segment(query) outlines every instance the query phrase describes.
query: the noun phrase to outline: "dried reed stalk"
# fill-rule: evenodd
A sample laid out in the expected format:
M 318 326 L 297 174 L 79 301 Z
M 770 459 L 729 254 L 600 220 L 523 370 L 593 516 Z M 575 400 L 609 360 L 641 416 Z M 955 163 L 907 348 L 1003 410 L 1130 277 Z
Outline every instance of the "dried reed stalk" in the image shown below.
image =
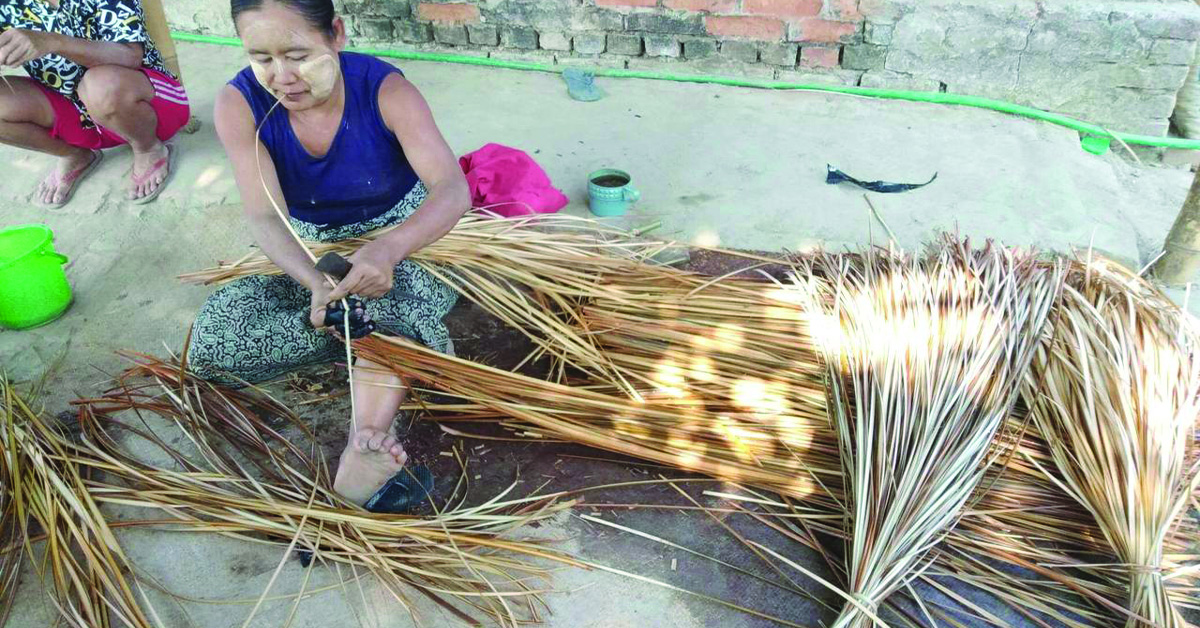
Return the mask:
M 92 628 L 119 625 L 141 628 L 156 626 L 140 606 L 133 587 L 126 578 L 130 564 L 87 487 L 86 471 L 73 457 L 73 446 L 20 398 L 7 380 L 0 380 L 0 445 L 5 450 L 0 465 L 7 489 L 10 493 L 16 534 L 39 576 L 52 587 L 51 599 L 65 624 L 79 628 Z M 45 555 L 39 557 L 29 529 L 29 522 L 38 524 L 44 540 L 40 543 Z
M 1091 513 L 1121 563 L 1112 567 L 1128 578 L 1128 609 L 1139 618 L 1128 618 L 1126 627 L 1181 628 L 1187 624 L 1174 606 L 1166 583 L 1180 576 L 1184 568 L 1165 555 L 1168 537 L 1179 523 L 1200 484 L 1200 458 L 1194 435 L 1200 410 L 1200 340 L 1193 323 L 1152 286 L 1125 270 L 1098 262 L 1075 270 L 1063 297 L 1063 306 L 1053 325 L 1053 338 L 1040 350 L 1023 392 L 1036 422 L 1049 443 L 1063 490 Z
M 555 516 L 573 505 L 544 496 L 508 497 L 514 486 L 481 504 L 469 506 L 462 479 L 434 516 L 374 515 L 345 502 L 334 491 L 315 436 L 285 407 L 263 394 L 227 390 L 193 378 L 179 367 L 144 356 L 133 356 L 137 363 L 116 388 L 102 396 L 77 402 L 87 446 L 73 452 L 77 465 L 103 472 L 106 479 L 89 481 L 86 486 L 97 502 L 156 509 L 179 520 L 182 530 L 215 533 L 313 551 L 318 560 L 371 572 L 394 599 L 415 614 L 408 591 L 418 591 L 466 623 L 477 624 L 473 611 L 481 612 L 503 627 L 538 620 L 549 569 L 531 561 L 583 566 L 578 562 L 539 543 L 512 538 L 523 525 Z M 155 433 L 118 418 L 127 412 L 155 414 L 172 422 L 186 435 L 194 452 L 184 452 L 166 445 Z M 161 469 L 129 454 L 118 445 L 118 432 L 132 433 L 174 461 L 176 469 Z M 284 428 L 273 428 L 265 418 L 283 419 Z

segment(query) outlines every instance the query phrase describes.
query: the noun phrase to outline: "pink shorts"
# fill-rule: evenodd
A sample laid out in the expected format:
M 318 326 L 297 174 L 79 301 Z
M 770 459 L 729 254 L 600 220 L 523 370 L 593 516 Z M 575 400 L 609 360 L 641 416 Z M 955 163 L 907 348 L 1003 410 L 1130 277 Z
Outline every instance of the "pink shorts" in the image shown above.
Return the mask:
M 50 135 L 74 146 L 91 149 L 104 149 L 126 144 L 127 140 L 115 132 L 102 126 L 84 129 L 79 111 L 71 101 L 56 91 L 38 83 L 54 110 L 54 124 Z M 140 70 L 147 76 L 156 94 L 150 104 L 157 116 L 156 134 L 159 140 L 165 141 L 173 137 L 189 120 L 190 108 L 185 90 L 180 83 L 168 75 L 156 70 L 144 67 Z

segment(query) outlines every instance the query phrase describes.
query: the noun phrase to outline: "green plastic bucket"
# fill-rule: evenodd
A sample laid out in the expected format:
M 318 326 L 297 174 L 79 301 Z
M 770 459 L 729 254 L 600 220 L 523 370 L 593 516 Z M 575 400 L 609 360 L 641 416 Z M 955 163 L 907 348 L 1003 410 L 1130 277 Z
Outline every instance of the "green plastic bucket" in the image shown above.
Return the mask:
M 63 266 L 68 259 L 54 251 L 53 244 L 53 232 L 43 225 L 25 225 L 0 230 L 0 326 L 11 329 L 25 329 L 45 324 L 61 316 L 71 304 L 72 294 Z

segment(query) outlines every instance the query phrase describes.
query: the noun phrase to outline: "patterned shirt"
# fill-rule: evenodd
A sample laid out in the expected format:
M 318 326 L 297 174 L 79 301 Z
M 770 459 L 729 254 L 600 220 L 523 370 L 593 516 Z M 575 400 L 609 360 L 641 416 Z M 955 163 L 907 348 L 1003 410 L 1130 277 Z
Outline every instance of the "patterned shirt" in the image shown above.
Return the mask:
M 140 43 L 144 48 L 143 66 L 171 75 L 146 31 L 142 7 L 139 0 L 60 0 L 57 8 L 45 0 L 0 0 L 0 31 L 16 28 L 26 30 L 56 33 L 74 38 L 113 43 Z M 79 109 L 84 128 L 91 128 L 95 126 L 76 92 L 86 68 L 60 55 L 52 54 L 33 60 L 23 66 L 29 76 L 68 98 Z

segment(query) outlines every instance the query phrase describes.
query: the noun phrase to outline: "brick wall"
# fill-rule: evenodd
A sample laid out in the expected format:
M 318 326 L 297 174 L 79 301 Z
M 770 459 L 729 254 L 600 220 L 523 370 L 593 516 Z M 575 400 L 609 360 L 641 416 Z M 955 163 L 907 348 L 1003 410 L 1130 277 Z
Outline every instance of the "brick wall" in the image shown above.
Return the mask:
M 349 18 L 352 34 L 362 41 L 398 42 L 513 60 L 640 69 L 662 69 L 669 63 L 677 71 L 771 78 L 813 74 L 818 79 L 856 85 L 862 72 L 843 70 L 843 48 L 863 41 L 865 21 L 856 0 L 473 0 L 469 1 L 341 0 L 342 12 Z
M 335 0 L 356 44 L 427 50 L 567 66 L 607 67 L 962 93 L 996 98 L 1072 115 L 1107 125 L 1112 129 L 1163 136 L 1200 38 L 1200 8 L 1191 0 L 396 0 Z M 232 35 L 223 0 L 169 0 L 169 16 L 177 29 Z

